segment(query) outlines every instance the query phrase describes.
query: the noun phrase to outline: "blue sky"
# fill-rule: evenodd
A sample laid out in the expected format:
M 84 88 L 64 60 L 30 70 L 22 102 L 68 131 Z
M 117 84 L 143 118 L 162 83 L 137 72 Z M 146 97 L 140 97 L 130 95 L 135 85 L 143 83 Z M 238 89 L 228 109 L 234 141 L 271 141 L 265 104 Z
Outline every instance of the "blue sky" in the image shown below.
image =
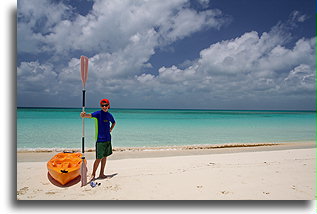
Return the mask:
M 79 57 L 84 54 L 90 58 L 87 87 L 87 107 L 97 107 L 101 98 L 111 99 L 112 107 L 123 108 L 249 109 L 315 110 L 315 0 L 281 0 L 277 1 L 231 0 L 213 0 L 131 1 L 108 1 L 104 0 L 88 1 L 81 0 L 75 1 L 19 0 L 17 14 L 17 54 L 17 105 L 24 107 L 81 107 L 81 82 L 79 74 Z

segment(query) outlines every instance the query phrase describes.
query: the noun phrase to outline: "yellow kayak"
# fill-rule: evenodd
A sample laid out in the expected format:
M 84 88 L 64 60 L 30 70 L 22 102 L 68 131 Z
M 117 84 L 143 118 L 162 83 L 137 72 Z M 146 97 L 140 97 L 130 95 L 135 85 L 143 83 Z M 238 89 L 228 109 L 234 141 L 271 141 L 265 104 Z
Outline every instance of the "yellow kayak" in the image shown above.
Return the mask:
M 81 160 L 82 154 L 80 153 L 69 153 L 63 152 L 57 154 L 47 162 L 47 166 L 49 174 L 57 181 L 61 184 L 64 185 L 73 180 L 79 176 L 80 176 L 80 169 L 82 162 L 82 158 Z M 86 158 L 84 161 L 85 161 L 86 164 Z

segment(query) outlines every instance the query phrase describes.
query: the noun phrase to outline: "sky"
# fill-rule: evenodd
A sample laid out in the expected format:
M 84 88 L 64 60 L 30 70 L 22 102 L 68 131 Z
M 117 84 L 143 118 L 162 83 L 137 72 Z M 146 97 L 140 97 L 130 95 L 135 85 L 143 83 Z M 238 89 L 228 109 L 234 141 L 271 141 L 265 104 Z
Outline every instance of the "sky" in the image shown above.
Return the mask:
M 315 36 L 315 0 L 268 0 L 264 1 L 244 0 L 143 0 L 18 0 L 17 5 L 17 107 L 81 107 L 82 86 L 80 76 L 80 55 L 89 56 L 89 71 L 86 85 L 87 107 L 98 107 L 100 98 L 110 98 L 111 108 L 197 109 L 280 110 L 315 110 L 316 101 L 315 66 L 316 41 Z

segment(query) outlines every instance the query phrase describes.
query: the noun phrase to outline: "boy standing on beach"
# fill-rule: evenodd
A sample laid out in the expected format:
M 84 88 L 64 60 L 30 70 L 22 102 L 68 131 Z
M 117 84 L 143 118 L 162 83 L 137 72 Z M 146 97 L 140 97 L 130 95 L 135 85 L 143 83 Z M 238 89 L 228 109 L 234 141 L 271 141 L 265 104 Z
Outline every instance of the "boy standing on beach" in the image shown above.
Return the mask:
M 97 133 L 96 134 L 96 159 L 94 162 L 93 166 L 93 170 L 91 180 L 95 180 L 95 174 L 100 162 L 101 162 L 101 166 L 99 178 L 103 179 L 107 177 L 104 173 L 107 157 L 111 155 L 112 153 L 111 137 L 110 133 L 113 129 L 114 128 L 116 123 L 112 114 L 107 111 L 110 107 L 110 103 L 108 99 L 101 99 L 100 104 L 101 110 L 95 112 L 90 114 L 86 114 L 86 112 L 81 112 L 81 115 L 80 113 L 81 118 L 93 118 L 97 120 L 96 123 L 97 127 L 96 128 Z M 110 124 L 111 122 L 111 126 L 110 128 Z

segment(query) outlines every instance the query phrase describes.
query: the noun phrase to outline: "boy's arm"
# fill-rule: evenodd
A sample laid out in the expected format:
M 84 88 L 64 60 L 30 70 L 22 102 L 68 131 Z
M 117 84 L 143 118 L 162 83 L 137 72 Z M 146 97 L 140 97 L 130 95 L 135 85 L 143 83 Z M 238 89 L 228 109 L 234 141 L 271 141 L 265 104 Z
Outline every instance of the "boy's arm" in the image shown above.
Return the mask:
M 113 122 L 110 128 L 110 133 L 114 127 L 115 127 L 116 123 L 115 121 L 114 124 Z
M 81 112 L 80 115 L 81 118 L 90 118 L 93 116 L 90 114 L 86 114 L 86 112 Z

